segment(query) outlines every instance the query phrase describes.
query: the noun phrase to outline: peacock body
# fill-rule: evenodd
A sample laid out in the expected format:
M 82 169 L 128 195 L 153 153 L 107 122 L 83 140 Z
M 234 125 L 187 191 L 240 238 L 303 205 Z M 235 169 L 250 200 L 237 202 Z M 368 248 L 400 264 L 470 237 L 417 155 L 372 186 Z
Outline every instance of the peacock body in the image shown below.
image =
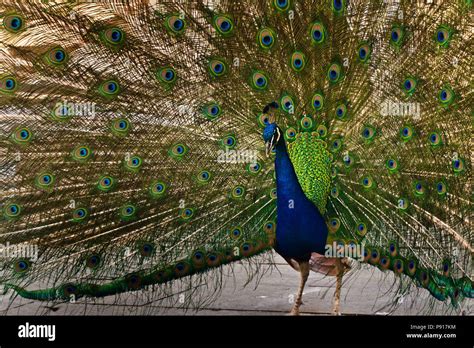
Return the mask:
M 450 301 L 454 308 L 466 297 L 473 297 L 472 264 L 473 253 L 471 164 L 472 160 L 472 57 L 474 32 L 471 1 L 289 1 L 144 1 L 3 1 L 0 7 L 0 110 L 2 149 L 1 244 L 38 247 L 38 257 L 3 258 L 0 279 L 5 291 L 30 299 L 58 302 L 85 297 L 91 299 L 143 289 L 159 298 L 169 297 L 172 283 L 193 291 L 202 287 L 214 294 L 222 285 L 222 265 L 244 262 L 251 277 L 259 273 L 272 247 L 307 278 L 308 261 L 334 243 L 341 246 L 364 245 L 363 261 L 428 290 L 439 301 Z

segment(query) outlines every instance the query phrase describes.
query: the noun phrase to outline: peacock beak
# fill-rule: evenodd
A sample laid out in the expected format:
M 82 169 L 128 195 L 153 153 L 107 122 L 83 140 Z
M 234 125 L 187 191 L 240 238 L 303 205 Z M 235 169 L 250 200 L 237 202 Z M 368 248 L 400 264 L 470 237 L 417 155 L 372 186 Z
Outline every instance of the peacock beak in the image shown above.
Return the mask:
M 276 129 L 276 140 L 275 137 L 275 132 L 270 140 L 271 141 L 266 142 L 266 156 L 269 157 L 271 152 L 274 150 L 275 146 L 278 142 L 280 139 L 280 131 L 277 127 Z
M 266 149 L 266 157 L 268 158 L 270 155 L 271 151 L 273 151 L 274 144 L 274 140 L 275 136 L 272 136 L 271 140 L 265 143 Z

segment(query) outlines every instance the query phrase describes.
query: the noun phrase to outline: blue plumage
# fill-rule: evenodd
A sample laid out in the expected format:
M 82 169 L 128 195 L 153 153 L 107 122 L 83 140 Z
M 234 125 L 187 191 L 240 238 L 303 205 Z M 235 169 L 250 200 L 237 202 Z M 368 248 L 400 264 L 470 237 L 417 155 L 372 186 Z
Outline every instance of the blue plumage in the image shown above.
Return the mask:
M 276 154 L 275 165 L 277 185 L 277 218 L 276 241 L 275 249 L 280 255 L 286 259 L 293 259 L 299 261 L 309 261 L 312 252 L 324 254 L 324 250 L 328 233 L 328 229 L 324 220 L 316 206 L 306 197 L 299 183 L 294 169 L 288 154 L 284 138 L 280 136 L 275 145 L 276 149 Z M 281 132 L 274 122 L 265 128 L 264 133 L 264 140 L 272 146 L 274 145 L 273 141 Z
M 311 253 L 315 252 L 323 254 L 328 232 L 326 224 L 323 218 L 316 207 L 304 194 L 299 184 L 288 154 L 282 137 L 276 147 L 276 154 L 275 167 L 277 179 L 277 219 L 276 242 L 275 250 L 285 258 L 292 258 L 296 260 L 309 260 Z

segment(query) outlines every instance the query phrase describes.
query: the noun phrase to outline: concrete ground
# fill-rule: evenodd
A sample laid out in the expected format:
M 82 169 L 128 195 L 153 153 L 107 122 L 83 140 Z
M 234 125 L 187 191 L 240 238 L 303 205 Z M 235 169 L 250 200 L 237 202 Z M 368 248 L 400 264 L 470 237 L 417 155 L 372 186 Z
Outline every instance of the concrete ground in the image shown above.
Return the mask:
M 55 305 L 17 298 L 12 303 L 8 296 L 0 296 L 0 314 L 13 315 L 155 315 L 163 314 L 168 315 L 286 315 L 290 310 L 299 282 L 299 274 L 295 271 L 279 256 L 275 256 L 274 261 L 275 267 L 260 279 L 257 288 L 255 281 L 244 287 L 247 277 L 246 269 L 237 263 L 234 268 L 234 274 L 225 284 L 219 297 L 213 302 L 204 306 L 197 311 L 180 308 L 179 297 L 174 305 L 164 305 L 160 302 L 147 299 L 147 292 L 133 292 L 118 300 L 114 297 L 94 301 L 81 299 L 74 303 L 66 303 Z M 411 315 L 424 314 L 474 315 L 474 300 L 467 298 L 459 309 L 453 309 L 449 301 L 441 302 L 434 300 L 426 290 L 412 287 L 410 294 L 403 296 L 398 295 L 398 286 L 392 287 L 397 280 L 392 272 L 383 272 L 373 267 L 364 266 L 362 270 L 353 270 L 345 275 L 341 296 L 341 315 Z M 332 311 L 332 301 L 335 285 L 335 277 L 324 277 L 319 274 L 311 273 L 305 289 L 301 314 L 306 315 L 330 315 Z

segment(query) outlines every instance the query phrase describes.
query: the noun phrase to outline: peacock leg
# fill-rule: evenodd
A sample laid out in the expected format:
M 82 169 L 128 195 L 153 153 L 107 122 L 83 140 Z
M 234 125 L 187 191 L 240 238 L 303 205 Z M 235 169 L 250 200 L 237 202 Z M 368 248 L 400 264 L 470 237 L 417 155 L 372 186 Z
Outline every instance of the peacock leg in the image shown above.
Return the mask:
M 305 261 L 301 262 L 298 262 L 301 277 L 299 290 L 298 291 L 297 297 L 294 303 L 294 305 L 290 313 L 292 315 L 299 315 L 299 307 L 301 306 L 304 287 L 309 275 L 309 261 Z
M 342 262 L 340 258 L 336 258 L 336 267 L 337 271 L 336 280 L 336 287 L 334 295 L 333 312 L 334 315 L 340 315 L 340 296 L 342 285 L 342 280 L 344 272 L 345 265 Z

